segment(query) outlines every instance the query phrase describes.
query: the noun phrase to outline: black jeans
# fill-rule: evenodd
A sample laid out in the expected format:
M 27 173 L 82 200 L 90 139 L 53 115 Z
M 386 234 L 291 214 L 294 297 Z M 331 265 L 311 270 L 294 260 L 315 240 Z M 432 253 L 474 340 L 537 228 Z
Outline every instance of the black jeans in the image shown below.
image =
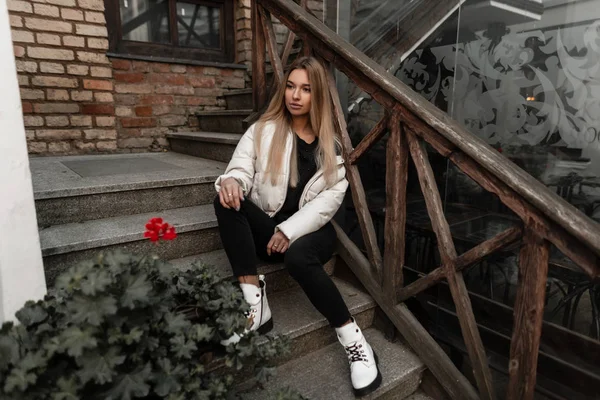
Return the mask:
M 336 238 L 334 227 L 329 223 L 317 231 L 306 235 L 296 240 L 284 254 L 274 252 L 270 257 L 266 251 L 267 245 L 274 233 L 275 226 L 282 221 L 278 221 L 277 216 L 271 218 L 257 206 L 247 199 L 241 203 L 241 207 L 239 212 L 233 209 L 227 209 L 221 206 L 218 195 L 214 202 L 222 242 L 235 276 L 257 275 L 257 268 L 258 260 L 275 263 L 283 261 L 290 274 L 299 284 L 318 311 L 323 314 L 333 327 L 340 327 L 352 317 L 338 289 L 323 268 L 323 264 L 327 262 L 333 254 Z

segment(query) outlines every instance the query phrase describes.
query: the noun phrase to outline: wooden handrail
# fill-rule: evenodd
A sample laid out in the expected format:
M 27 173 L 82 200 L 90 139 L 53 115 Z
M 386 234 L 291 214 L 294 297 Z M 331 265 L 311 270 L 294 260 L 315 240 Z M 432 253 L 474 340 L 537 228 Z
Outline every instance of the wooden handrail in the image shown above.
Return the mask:
M 370 88 L 367 92 L 380 103 L 392 107 L 396 101 L 439 133 L 466 154 L 542 212 L 550 219 L 555 222 L 600 256 L 600 225 L 587 217 L 580 211 L 543 185 L 501 154 L 494 150 L 481 139 L 471 133 L 421 96 L 414 93 L 411 89 L 388 72 L 381 66 L 350 45 L 334 32 L 292 1 L 288 0 L 260 0 L 260 3 L 295 32 L 297 36 L 309 41 L 327 61 L 332 61 L 339 69 L 355 80 L 359 77 L 366 81 Z
M 305 10 L 307 2 L 303 0 L 301 8 L 291 0 L 255 0 L 253 7 L 253 28 L 254 38 L 253 79 L 255 110 L 263 109 L 267 99 L 265 61 L 267 47 L 274 68 L 273 87 L 280 83 L 295 35 L 303 40 L 303 53 L 318 56 L 328 69 L 328 83 L 333 102 L 334 124 L 340 134 L 350 187 L 367 254 L 368 261 L 342 230 L 336 226 L 341 256 L 452 398 L 477 398 L 477 394 L 440 348 L 411 315 L 401 302 L 422 292 L 443 279 L 447 280 L 481 398 L 491 400 L 495 398 L 491 374 L 463 276 L 463 270 L 482 261 L 493 253 L 514 248 L 519 239 L 524 238 L 519 255 L 519 278 L 515 308 L 515 321 L 510 353 L 508 399 L 532 399 L 535 386 L 550 244 L 555 245 L 593 279 L 600 279 L 600 225 L 590 219 L 432 105 L 388 73 L 382 67 L 348 44 Z M 425 142 L 454 163 L 459 169 L 489 192 L 493 193 L 522 220 L 522 226 L 513 226 L 461 255 L 457 253 L 425 147 Z M 405 260 L 406 196 L 409 155 L 414 162 L 441 258 L 441 266 L 403 288 L 403 269 Z M 382 259 L 361 178 L 355 162 L 389 131 L 387 153 L 384 255 Z M 335 67 L 353 79 L 356 85 L 384 107 L 385 115 L 353 150 L 332 73 L 331 67 Z M 278 54 L 270 14 L 276 17 L 290 29 L 285 48 Z

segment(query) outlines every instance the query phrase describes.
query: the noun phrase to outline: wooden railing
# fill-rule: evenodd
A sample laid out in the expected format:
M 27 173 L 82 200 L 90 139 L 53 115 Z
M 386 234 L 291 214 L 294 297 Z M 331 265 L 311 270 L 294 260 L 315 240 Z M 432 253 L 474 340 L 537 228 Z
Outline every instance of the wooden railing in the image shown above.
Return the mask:
M 600 279 L 600 226 L 458 124 L 338 36 L 306 10 L 306 0 L 299 5 L 291 0 L 255 0 L 252 5 L 253 57 L 253 90 L 255 111 L 263 110 L 268 100 L 266 65 L 268 51 L 275 84 L 280 84 L 296 35 L 303 40 L 303 53 L 318 56 L 330 70 L 329 83 L 336 113 L 335 124 L 341 134 L 348 178 L 367 253 L 366 258 L 341 228 L 336 226 L 342 257 L 396 327 L 453 399 L 495 398 L 489 365 L 475 319 L 462 271 L 487 257 L 520 241 L 518 286 L 514 311 L 514 322 L 509 365 L 508 399 L 532 399 L 536 381 L 537 359 L 541 334 L 550 245 L 554 245 L 593 280 Z M 462 254 L 457 253 L 425 147 L 426 142 L 486 190 L 494 194 L 522 220 L 522 227 L 512 227 Z M 479 392 L 474 389 L 402 302 L 443 280 L 448 283 Z M 414 162 L 441 258 L 441 266 L 407 286 L 403 286 L 402 269 L 405 264 L 406 190 L 409 155 Z M 356 163 L 386 132 L 390 133 L 387 150 L 384 258 L 380 252 L 365 193 Z M 385 108 L 385 115 L 354 149 L 351 143 L 331 71 L 333 67 L 347 75 L 359 87 Z M 282 52 L 278 53 L 271 15 L 290 28 L 290 33 Z

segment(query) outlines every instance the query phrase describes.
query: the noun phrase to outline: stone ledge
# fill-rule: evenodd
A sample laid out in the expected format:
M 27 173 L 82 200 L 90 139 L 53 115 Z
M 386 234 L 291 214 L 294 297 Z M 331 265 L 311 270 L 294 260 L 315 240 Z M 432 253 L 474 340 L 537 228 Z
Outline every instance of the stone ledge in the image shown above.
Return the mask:
M 219 143 L 224 144 L 237 145 L 237 144 L 243 135 L 241 134 L 226 133 L 214 132 L 174 132 L 166 135 L 167 138 L 170 138 L 184 140 L 182 139 L 202 142 Z

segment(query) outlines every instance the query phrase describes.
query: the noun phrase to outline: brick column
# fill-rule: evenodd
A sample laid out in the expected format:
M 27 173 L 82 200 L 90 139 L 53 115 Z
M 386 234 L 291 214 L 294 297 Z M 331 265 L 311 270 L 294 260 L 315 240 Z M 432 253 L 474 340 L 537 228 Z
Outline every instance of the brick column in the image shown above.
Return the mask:
M 112 68 L 106 54 L 108 43 L 103 0 L 47 0 L 42 3 L 37 1 L 8 0 L 13 42 L 21 94 L 28 145 L 30 153 L 77 153 L 93 151 L 111 151 L 117 148 L 113 100 Z
M 0 197 L 0 326 L 4 321 L 14 319 L 14 314 L 28 300 L 37 300 L 43 297 L 46 291 L 44 273 L 36 217 L 23 122 L 15 64 L 12 54 L 12 45 L 10 38 L 9 20 L 5 2 L 0 2 L 0 77 L 0 92 L 0 121 L 2 141 L 0 148 L 0 181 L 4 195 Z

